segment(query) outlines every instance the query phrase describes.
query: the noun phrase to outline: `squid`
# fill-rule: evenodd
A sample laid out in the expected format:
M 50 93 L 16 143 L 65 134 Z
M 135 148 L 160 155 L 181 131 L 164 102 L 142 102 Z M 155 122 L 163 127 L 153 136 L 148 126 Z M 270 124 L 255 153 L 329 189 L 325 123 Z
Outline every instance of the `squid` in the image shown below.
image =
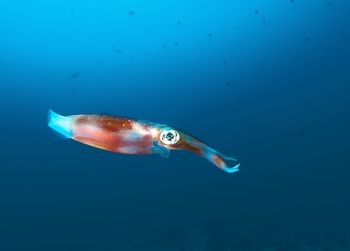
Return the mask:
M 208 146 L 203 142 L 196 138 L 187 134 L 180 130 L 163 124 L 155 123 L 143 120 L 138 120 L 122 117 L 117 117 L 101 115 L 80 115 L 62 116 L 49 109 L 48 116 L 48 126 L 65 138 L 68 138 L 90 146 L 109 151 L 125 154 L 158 154 L 165 158 L 169 156 L 171 150 L 187 150 L 202 156 L 222 170 L 228 173 L 233 173 L 239 170 L 240 163 L 233 157 L 228 157 Z

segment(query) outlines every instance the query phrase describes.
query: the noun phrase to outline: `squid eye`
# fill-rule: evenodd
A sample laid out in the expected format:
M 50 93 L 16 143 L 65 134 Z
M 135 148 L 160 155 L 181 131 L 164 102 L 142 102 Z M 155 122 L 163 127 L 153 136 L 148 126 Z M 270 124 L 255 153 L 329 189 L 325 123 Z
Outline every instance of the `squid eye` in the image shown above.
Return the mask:
M 171 145 L 177 143 L 179 141 L 180 137 L 179 133 L 176 131 L 172 129 L 165 129 L 161 132 L 160 137 L 160 139 L 163 143 L 167 145 Z

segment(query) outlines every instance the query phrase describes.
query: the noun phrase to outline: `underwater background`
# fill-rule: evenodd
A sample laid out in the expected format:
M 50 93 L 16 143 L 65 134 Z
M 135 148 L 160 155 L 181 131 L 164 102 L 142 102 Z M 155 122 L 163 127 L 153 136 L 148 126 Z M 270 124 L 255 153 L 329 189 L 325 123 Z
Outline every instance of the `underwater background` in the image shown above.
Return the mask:
M 1 106 L 0 197 L 0 250 L 210 250 L 237 251 L 350 250 L 350 168 L 349 151 L 350 133 L 350 2 L 346 0 L 268 0 L 166 1 L 114 0 L 91 1 L 45 0 L 0 0 L 0 102 Z M 223 172 L 203 158 L 189 152 L 175 151 L 166 160 L 158 155 L 123 155 L 100 150 L 58 137 L 47 125 L 47 113 L 50 108 L 63 115 L 82 114 L 112 114 L 167 124 L 182 129 L 199 138 L 224 154 L 236 156 L 241 162 L 240 172 L 232 174 Z

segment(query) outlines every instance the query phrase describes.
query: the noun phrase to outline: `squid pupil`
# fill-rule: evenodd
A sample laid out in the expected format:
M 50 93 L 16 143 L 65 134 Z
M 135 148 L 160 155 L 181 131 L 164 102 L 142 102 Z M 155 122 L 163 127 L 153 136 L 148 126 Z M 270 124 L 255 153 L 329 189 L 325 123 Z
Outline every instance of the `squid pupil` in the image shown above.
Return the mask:
M 167 140 L 171 141 L 172 139 L 173 141 L 174 135 L 171 133 L 167 133 L 166 136 Z

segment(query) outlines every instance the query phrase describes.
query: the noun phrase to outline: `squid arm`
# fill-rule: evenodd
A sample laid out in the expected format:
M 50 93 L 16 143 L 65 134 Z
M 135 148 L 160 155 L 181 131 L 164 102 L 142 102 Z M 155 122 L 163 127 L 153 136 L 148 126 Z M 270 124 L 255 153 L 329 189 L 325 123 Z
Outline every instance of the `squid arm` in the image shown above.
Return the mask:
M 215 165 L 222 170 L 229 173 L 233 173 L 239 171 L 240 164 L 237 159 L 233 157 L 227 156 L 210 147 L 206 144 L 198 139 L 183 132 L 179 132 L 181 136 L 179 143 L 175 145 L 173 149 L 178 150 L 187 150 L 195 153 L 203 157 Z

